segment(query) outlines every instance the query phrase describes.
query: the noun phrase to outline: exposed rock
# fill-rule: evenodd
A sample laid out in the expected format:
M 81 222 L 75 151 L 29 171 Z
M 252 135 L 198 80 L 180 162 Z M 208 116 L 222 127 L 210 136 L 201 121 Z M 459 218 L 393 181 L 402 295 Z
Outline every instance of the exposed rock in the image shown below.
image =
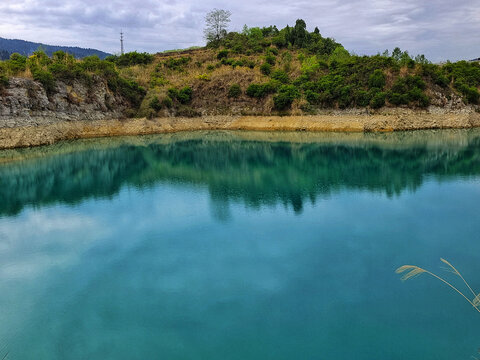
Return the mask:
M 34 80 L 22 78 L 11 78 L 7 87 L 3 89 L 0 95 L 0 127 L 34 126 L 52 124 L 59 121 L 97 120 L 121 118 L 127 106 L 124 99 L 112 93 L 104 82 L 97 78 L 90 86 L 75 80 L 72 84 L 57 81 L 55 93 L 48 97 L 42 85 Z
M 170 118 L 145 119 L 78 121 L 57 121 L 53 124 L 31 127 L 33 126 L 6 128 L 0 128 L 0 149 L 35 146 L 39 145 L 52 144 L 58 141 L 85 138 L 140 135 L 186 131 L 207 130 L 303 131 L 354 132 L 387 131 L 427 129 L 439 129 L 480 127 L 480 113 L 475 112 L 467 113 L 441 113 L 435 114 L 426 112 L 420 113 L 404 111 L 404 113 L 376 115 L 346 115 L 284 116 L 210 116 L 194 118 L 168 117 Z

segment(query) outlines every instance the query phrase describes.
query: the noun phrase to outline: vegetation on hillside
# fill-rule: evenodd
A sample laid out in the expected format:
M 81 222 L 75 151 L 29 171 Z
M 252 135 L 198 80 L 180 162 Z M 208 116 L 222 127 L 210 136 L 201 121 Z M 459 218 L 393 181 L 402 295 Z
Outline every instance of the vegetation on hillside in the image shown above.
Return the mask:
M 76 60 L 73 56 L 62 51 L 55 52 L 52 57 L 47 56 L 45 52 L 40 50 L 35 52 L 32 56 L 28 57 L 15 53 L 11 55 L 9 60 L 0 62 L 0 87 L 4 87 L 8 85 L 9 77 L 14 76 L 21 76 L 30 77 L 42 84 L 48 96 L 53 95 L 56 90 L 56 81 L 61 81 L 70 84 L 76 81 L 80 81 L 94 87 L 95 82 L 99 80 L 107 83 L 110 90 L 123 96 L 130 104 L 134 108 L 138 108 L 143 100 L 146 90 L 140 86 L 135 81 L 126 79 L 120 76 L 114 62 L 99 59 L 97 56 L 90 56 L 80 60 Z
M 150 117 L 171 115 L 182 116 L 197 116 L 201 114 L 314 114 L 320 109 L 367 108 L 373 110 L 385 107 L 425 108 L 430 105 L 443 106 L 460 103 L 478 105 L 480 101 L 480 64 L 462 61 L 440 65 L 430 63 L 422 54 L 414 57 L 399 48 L 372 56 L 360 56 L 350 53 L 334 39 L 322 36 L 319 29 L 309 32 L 305 22 L 299 19 L 294 25 L 279 29 L 274 26 L 249 28 L 245 26 L 241 32 L 227 32 L 229 13 L 216 10 L 208 14 L 205 35 L 208 40 L 206 48 L 164 53 L 155 55 L 134 52 L 118 56 L 109 56 L 103 61 L 95 57 L 78 60 L 62 52 L 57 52 L 50 58 L 38 51 L 30 59 L 14 53 L 8 61 L 0 62 L 0 87 L 6 85 L 10 76 L 30 76 L 41 82 L 49 94 L 55 92 L 55 81 L 89 80 L 94 75 L 107 81 L 110 89 L 128 98 L 137 115 Z

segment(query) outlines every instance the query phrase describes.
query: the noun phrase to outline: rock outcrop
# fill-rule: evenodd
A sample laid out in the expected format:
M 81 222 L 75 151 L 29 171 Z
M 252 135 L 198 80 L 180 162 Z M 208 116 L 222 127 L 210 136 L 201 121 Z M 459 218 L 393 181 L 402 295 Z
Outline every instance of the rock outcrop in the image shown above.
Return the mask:
M 121 118 L 128 105 L 123 98 L 110 91 L 106 83 L 98 78 L 94 78 L 92 84 L 86 84 L 76 80 L 69 84 L 60 81 L 56 83 L 56 91 L 51 95 L 47 94 L 42 84 L 33 80 L 24 78 L 10 78 L 8 86 L 0 88 L 0 128 L 11 127 L 47 125 L 60 121 L 99 120 Z

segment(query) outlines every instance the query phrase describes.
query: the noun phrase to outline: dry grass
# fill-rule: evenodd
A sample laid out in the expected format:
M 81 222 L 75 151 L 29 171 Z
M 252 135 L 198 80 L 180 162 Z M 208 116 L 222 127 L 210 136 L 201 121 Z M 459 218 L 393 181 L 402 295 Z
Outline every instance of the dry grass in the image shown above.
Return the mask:
M 271 78 L 260 72 L 259 66 L 263 61 L 263 55 L 230 54 L 229 58 L 236 60 L 249 60 L 255 63 L 255 68 L 243 67 L 238 66 L 234 68 L 229 65 L 221 65 L 217 57 L 217 50 L 209 49 L 200 49 L 195 51 L 164 54 L 157 54 L 153 63 L 147 66 L 137 66 L 121 69 L 121 75 L 129 79 L 135 80 L 141 85 L 148 89 L 148 93 L 143 102 L 140 113 L 145 115 L 148 110 L 151 99 L 156 96 L 161 99 L 165 97 L 169 88 L 181 88 L 187 86 L 192 87 L 195 95 L 191 107 L 204 110 L 211 114 L 232 112 L 271 114 L 273 103 L 271 94 L 262 99 L 252 99 L 245 95 L 246 88 L 252 83 L 267 83 Z M 301 74 L 301 67 L 297 53 L 292 52 L 292 58 L 289 64 L 288 75 L 292 80 Z M 161 64 L 171 59 L 178 59 L 184 57 L 191 57 L 190 61 L 179 69 L 168 69 Z M 229 88 L 234 84 L 239 84 L 242 90 L 242 95 L 238 98 L 232 98 L 228 97 Z M 273 70 L 284 69 L 285 63 L 282 55 L 289 50 L 282 50 L 276 57 L 276 64 Z M 154 87 L 149 86 L 156 68 L 160 71 L 156 73 L 161 75 L 165 82 Z
M 473 296 L 473 298 L 469 298 L 465 293 L 461 291 L 455 286 L 451 283 L 445 279 L 429 271 L 414 265 L 406 265 L 399 267 L 396 271 L 397 274 L 402 274 L 401 280 L 404 281 L 414 278 L 422 274 L 427 274 L 433 277 L 442 282 L 463 297 L 476 311 L 480 312 L 480 294 L 477 294 L 461 274 L 451 263 L 446 260 L 442 258 L 441 261 L 447 266 L 445 270 L 461 278 L 464 284 Z

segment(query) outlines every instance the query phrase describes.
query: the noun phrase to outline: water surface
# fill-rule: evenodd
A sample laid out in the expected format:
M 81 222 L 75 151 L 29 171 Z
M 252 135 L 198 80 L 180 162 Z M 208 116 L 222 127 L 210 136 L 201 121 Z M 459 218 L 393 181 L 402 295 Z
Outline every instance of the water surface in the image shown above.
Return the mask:
M 441 271 L 439 257 L 449 258 L 479 290 L 480 216 L 480 130 L 375 134 L 333 134 L 210 132 L 68 142 L 47 147 L 0 151 L 0 359 L 8 350 L 10 359 L 361 359 L 416 359 L 433 360 L 470 359 L 480 345 L 480 316 L 460 297 L 434 280 L 424 276 L 403 284 L 393 270 L 408 262 Z

